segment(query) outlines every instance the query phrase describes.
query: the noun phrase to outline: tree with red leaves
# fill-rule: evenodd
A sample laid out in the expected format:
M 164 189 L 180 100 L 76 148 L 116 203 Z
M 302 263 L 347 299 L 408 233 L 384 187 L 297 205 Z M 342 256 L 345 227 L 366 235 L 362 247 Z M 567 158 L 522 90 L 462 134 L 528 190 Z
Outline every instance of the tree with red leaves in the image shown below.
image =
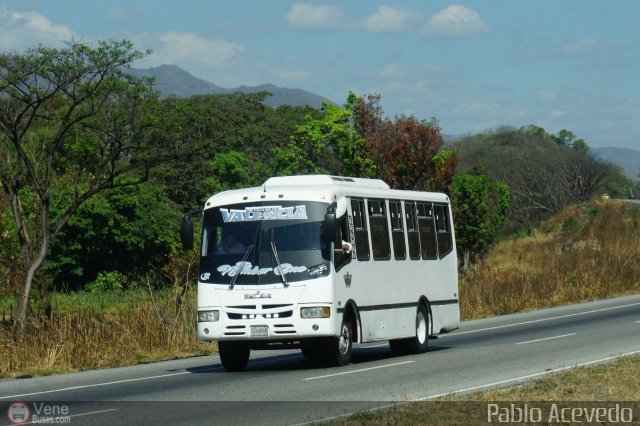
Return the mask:
M 383 118 L 379 95 L 369 95 L 360 99 L 353 112 L 355 128 L 365 140 L 369 157 L 377 164 L 376 174 L 393 188 L 400 189 L 443 191 L 447 189 L 452 181 L 457 160 L 454 151 L 442 151 L 444 143 L 437 120 L 419 121 L 413 116 L 400 115 L 393 120 Z

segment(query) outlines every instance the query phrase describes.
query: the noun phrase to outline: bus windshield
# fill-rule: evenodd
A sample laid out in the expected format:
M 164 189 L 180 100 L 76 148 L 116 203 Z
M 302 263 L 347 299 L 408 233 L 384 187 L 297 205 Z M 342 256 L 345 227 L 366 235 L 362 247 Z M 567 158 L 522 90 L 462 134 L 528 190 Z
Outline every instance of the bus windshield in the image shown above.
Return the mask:
M 227 284 L 232 288 L 236 285 L 256 285 L 280 283 L 284 284 L 317 278 L 329 274 L 329 245 L 321 239 L 321 229 L 328 204 L 306 201 L 284 201 L 279 203 L 269 202 L 220 206 L 204 211 L 200 266 L 200 282 L 222 284 Z

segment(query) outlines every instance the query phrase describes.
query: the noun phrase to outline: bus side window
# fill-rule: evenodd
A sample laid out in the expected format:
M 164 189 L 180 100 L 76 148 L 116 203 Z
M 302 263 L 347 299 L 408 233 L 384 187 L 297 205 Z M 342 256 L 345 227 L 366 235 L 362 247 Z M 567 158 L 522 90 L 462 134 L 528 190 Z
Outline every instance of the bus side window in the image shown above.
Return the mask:
M 342 241 L 348 242 L 353 244 L 350 240 L 349 236 L 347 218 L 347 213 L 338 219 L 338 227 L 336 227 L 336 235 L 334 239 L 334 245 L 336 249 L 342 248 Z M 334 263 L 336 271 L 338 271 L 344 266 L 349 263 L 352 257 L 351 251 L 350 253 L 341 252 L 343 251 L 337 249 L 334 253 Z
M 420 250 L 420 242 L 418 230 L 417 214 L 416 209 L 416 204 L 413 202 L 405 201 L 405 213 L 407 220 L 407 233 L 409 248 L 409 254 L 411 259 L 415 260 L 419 260 L 421 255 Z
M 392 232 L 392 238 L 395 260 L 402 260 L 406 259 L 406 247 L 404 233 L 404 226 L 401 205 L 401 201 L 389 201 L 390 216 Z
M 367 203 L 368 207 L 369 220 L 372 245 L 372 249 L 374 260 L 390 260 L 391 254 L 389 232 L 385 200 L 376 200 L 369 199 Z
M 424 259 L 437 259 L 438 255 L 438 252 L 436 236 L 436 230 L 434 221 L 433 208 L 431 203 L 417 203 L 418 213 L 418 225 L 420 237 L 422 257 Z
M 355 239 L 356 255 L 358 260 L 369 260 L 370 255 L 367 225 L 365 214 L 364 200 L 360 199 L 352 199 L 351 203 L 355 234 Z
M 440 254 L 440 258 L 442 258 L 452 251 L 452 235 L 449 220 L 449 208 L 445 205 L 435 205 L 434 207 L 437 230 L 438 250 Z

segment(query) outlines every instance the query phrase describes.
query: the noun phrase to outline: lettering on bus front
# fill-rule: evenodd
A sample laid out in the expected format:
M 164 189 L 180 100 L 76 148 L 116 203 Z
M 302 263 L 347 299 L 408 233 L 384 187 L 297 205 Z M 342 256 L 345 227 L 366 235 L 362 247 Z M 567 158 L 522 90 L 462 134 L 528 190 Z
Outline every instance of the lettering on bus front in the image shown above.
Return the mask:
M 233 265 L 224 264 L 219 266 L 216 270 L 223 276 L 227 275 L 231 277 L 238 275 L 264 275 L 271 272 L 278 276 L 289 273 L 298 273 L 306 271 L 308 267 L 302 266 L 294 266 L 288 263 L 284 263 L 276 267 L 260 268 L 258 266 L 254 266 L 251 262 L 241 261 Z
M 221 208 L 220 210 L 224 223 L 235 222 L 258 221 L 281 220 L 304 220 L 308 219 L 305 205 L 299 205 L 290 207 L 274 206 L 265 206 L 247 207 L 244 209 L 227 209 Z

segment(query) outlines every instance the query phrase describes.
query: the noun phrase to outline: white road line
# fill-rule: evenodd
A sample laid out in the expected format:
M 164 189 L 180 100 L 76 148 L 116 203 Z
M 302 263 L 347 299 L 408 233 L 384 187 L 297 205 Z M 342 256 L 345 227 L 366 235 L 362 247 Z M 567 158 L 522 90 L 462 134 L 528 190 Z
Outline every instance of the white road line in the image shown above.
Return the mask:
M 416 362 L 414 361 L 405 361 L 400 363 L 389 364 L 373 367 L 356 370 L 349 371 L 331 374 L 320 376 L 305 378 L 300 380 L 307 381 L 326 378 L 338 376 L 343 375 L 363 372 L 378 369 L 390 367 L 407 364 Z
M 24 397 L 44 394 L 61 392 L 81 389 L 119 384 L 147 380 L 157 379 L 188 374 L 195 374 L 191 371 L 180 372 L 153 376 L 128 379 L 99 383 L 57 389 L 21 394 L 6 396 L 0 396 L 0 400 Z M 199 370 L 198 373 L 202 372 L 219 371 L 225 369 L 221 366 L 217 367 L 213 367 Z M 274 360 L 257 360 L 250 363 L 253 365 L 268 363 Z M 288 359 L 294 356 L 287 356 Z
M 480 329 L 442 334 L 438 335 L 439 338 L 447 337 L 449 338 L 465 334 L 475 333 L 485 331 L 506 328 L 535 323 L 577 316 L 586 315 L 592 313 L 602 312 L 612 310 L 625 308 L 640 305 L 640 302 L 631 304 L 599 309 L 577 313 L 558 316 L 527 321 L 499 326 L 489 327 Z
M 29 396 L 60 392 L 74 390 L 118 384 L 125 383 L 148 380 L 169 377 L 187 374 L 192 374 L 188 371 L 183 372 L 173 373 L 169 374 L 138 378 L 121 380 L 102 383 L 98 383 L 87 385 L 76 386 L 70 387 L 30 393 L 20 394 L 8 396 L 0 396 L 0 400 L 7 399 L 19 398 Z
M 635 321 L 636 325 L 638 323 L 640 323 L 640 321 Z
M 102 414 L 108 412 L 119 411 L 119 409 L 118 408 L 114 408 L 112 409 L 108 409 L 96 411 L 89 412 L 76 414 L 75 415 L 71 415 L 68 417 L 80 417 L 85 416 L 98 414 Z
M 623 357 L 640 354 L 640 350 L 638 350 L 596 360 L 582 363 L 571 366 L 563 367 L 551 370 L 533 374 L 504 380 L 453 391 L 451 392 L 443 393 L 420 398 L 417 400 L 428 400 L 451 395 L 460 393 L 464 393 L 476 390 L 493 387 L 510 383 L 519 382 L 525 380 L 571 369 L 579 367 L 589 366 L 589 365 L 602 363 Z
M 569 333 L 571 334 L 567 334 L 556 336 L 544 338 L 533 340 L 515 343 L 518 345 L 519 345 L 538 342 L 555 339 L 571 336 L 573 336 L 577 333 Z

